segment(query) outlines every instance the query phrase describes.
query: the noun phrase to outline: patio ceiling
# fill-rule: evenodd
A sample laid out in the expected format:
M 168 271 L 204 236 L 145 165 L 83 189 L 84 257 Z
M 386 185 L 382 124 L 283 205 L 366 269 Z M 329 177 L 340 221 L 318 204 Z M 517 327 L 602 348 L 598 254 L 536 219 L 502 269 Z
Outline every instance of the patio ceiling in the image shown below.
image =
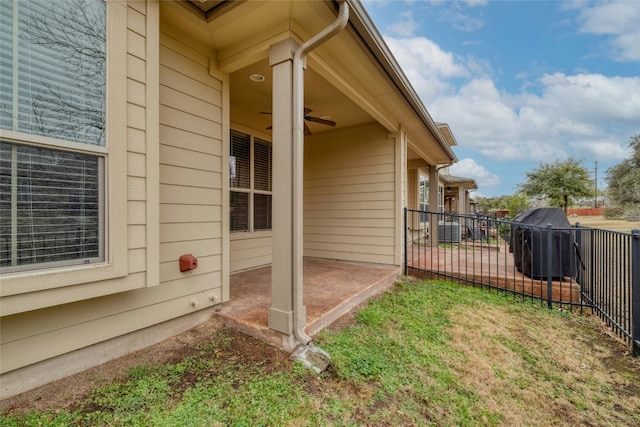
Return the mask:
M 232 120 L 253 123 L 259 123 L 259 129 L 266 132 L 272 132 L 266 128 L 271 125 L 271 115 L 262 113 L 272 111 L 272 87 L 271 68 L 266 59 L 247 66 L 231 74 L 230 80 Z M 373 121 L 371 117 L 363 110 L 312 69 L 308 68 L 305 74 L 305 107 L 312 110 L 309 115 L 335 121 L 337 126 L 333 127 L 308 121 L 306 123 L 313 135 L 335 129 L 342 128 Z M 254 73 L 265 77 L 264 81 L 260 82 L 252 81 L 250 77 Z
M 311 116 L 329 118 L 337 123 L 336 128 L 306 121 L 313 134 L 375 121 L 394 134 L 402 127 L 409 135 L 409 160 L 420 158 L 433 165 L 449 164 L 455 156 L 449 148 L 450 144 L 417 100 L 413 99 L 408 103 L 406 81 L 393 76 L 399 69 L 396 63 L 384 63 L 386 48 L 378 51 L 382 39 L 371 27 L 365 12 L 357 2 L 350 2 L 354 8 L 351 22 L 343 32 L 309 55 L 305 81 L 305 107 L 312 110 Z M 269 115 L 259 113 L 272 111 L 271 98 L 272 89 L 271 70 L 268 63 L 269 46 L 289 38 L 295 38 L 300 44 L 335 21 L 337 3 L 320 1 L 267 1 L 261 2 L 197 0 L 176 2 L 160 2 L 161 16 L 183 31 L 193 45 L 210 51 L 216 59 L 216 69 L 230 76 L 231 119 L 267 133 L 271 122 Z M 248 76 L 258 73 L 266 78 L 261 82 L 251 81 Z

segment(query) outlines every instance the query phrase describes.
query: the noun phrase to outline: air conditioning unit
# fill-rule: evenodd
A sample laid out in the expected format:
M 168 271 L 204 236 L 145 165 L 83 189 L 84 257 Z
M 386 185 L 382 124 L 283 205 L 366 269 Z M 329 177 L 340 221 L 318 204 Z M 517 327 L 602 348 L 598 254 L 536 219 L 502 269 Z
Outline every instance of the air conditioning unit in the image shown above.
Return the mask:
M 461 240 L 461 231 L 460 224 L 456 222 L 438 222 L 438 243 L 459 243 Z

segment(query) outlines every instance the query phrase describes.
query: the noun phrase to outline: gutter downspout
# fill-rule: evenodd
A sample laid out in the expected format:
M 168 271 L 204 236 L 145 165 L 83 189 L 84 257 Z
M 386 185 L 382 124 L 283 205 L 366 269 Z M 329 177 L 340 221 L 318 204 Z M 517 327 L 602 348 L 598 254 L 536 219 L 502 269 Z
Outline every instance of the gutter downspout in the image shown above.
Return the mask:
M 303 200 L 304 122 L 304 70 L 306 55 L 326 41 L 341 32 L 349 21 L 349 5 L 343 0 L 340 2 L 338 15 L 335 21 L 329 26 L 304 43 L 295 51 L 293 59 L 293 258 L 293 310 L 294 336 L 301 345 L 308 346 L 312 340 L 304 330 L 306 319 L 303 300 Z

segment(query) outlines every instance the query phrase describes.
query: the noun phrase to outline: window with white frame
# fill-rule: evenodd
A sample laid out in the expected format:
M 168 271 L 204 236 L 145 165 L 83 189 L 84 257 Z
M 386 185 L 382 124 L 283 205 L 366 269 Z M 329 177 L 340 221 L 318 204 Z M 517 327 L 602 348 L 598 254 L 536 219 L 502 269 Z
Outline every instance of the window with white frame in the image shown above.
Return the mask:
M 425 211 L 428 209 L 429 197 L 429 182 L 427 178 L 421 174 L 419 176 L 419 209 Z
M 100 262 L 105 260 L 105 165 L 108 153 L 105 134 L 106 42 L 106 6 L 104 0 L 72 0 L 42 1 L 2 0 L 0 4 L 0 266 L 3 271 L 19 271 L 56 266 Z
M 230 231 L 235 232 L 250 232 L 264 230 L 270 230 L 272 226 L 272 146 L 271 142 L 232 129 L 230 139 L 230 156 L 229 160 L 230 174 Z

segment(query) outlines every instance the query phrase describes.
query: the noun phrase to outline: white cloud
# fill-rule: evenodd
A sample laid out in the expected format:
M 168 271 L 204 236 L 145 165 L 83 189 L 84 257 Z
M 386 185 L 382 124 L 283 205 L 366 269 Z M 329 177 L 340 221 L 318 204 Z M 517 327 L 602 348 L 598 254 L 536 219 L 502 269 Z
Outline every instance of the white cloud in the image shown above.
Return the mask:
M 465 32 L 473 32 L 485 26 L 484 19 L 480 16 L 473 15 L 462 12 L 459 8 L 447 9 L 442 11 L 439 19 L 442 21 L 451 23 L 453 28 Z
M 631 152 L 626 142 L 613 142 L 605 140 L 598 140 L 594 141 L 575 141 L 570 143 L 576 153 L 584 153 L 588 157 L 596 160 L 609 161 L 616 161 L 630 156 Z
M 541 74 L 542 67 L 535 67 L 516 76 L 523 83 L 515 93 L 499 90 L 493 77 L 492 64 L 483 58 L 463 57 L 445 50 L 426 37 L 398 37 L 385 39 L 399 63 L 434 119 L 449 124 L 460 146 L 479 153 L 493 164 L 503 161 L 504 169 L 496 172 L 523 173 L 514 168 L 518 165 L 553 161 L 570 157 L 590 162 L 595 160 L 614 163 L 628 157 L 627 143 L 630 136 L 640 132 L 640 77 L 608 76 L 586 70 L 571 73 L 551 72 Z M 635 37 L 633 45 L 623 51 L 630 58 L 639 46 L 640 35 L 634 36 L 636 29 L 626 17 L 620 19 L 620 28 L 616 28 L 614 17 L 627 12 L 639 23 L 640 17 L 635 11 L 640 9 L 640 1 L 635 7 L 615 5 L 605 8 L 609 3 L 599 3 L 587 9 L 584 2 L 573 9 L 582 16 L 582 33 L 610 35 L 622 52 L 627 37 Z M 471 159 L 464 159 L 452 170 L 459 170 L 459 175 L 475 178 L 481 187 L 505 185 L 496 176 Z M 603 22 L 597 22 L 595 11 L 606 13 Z
M 410 37 L 414 36 L 416 31 L 419 27 L 419 23 L 413 18 L 413 14 L 411 10 L 409 10 L 399 14 L 400 19 L 386 27 L 389 32 L 402 37 Z
M 590 74 L 566 75 L 559 72 L 552 75 L 545 75 L 538 80 L 543 87 L 543 95 L 534 103 L 537 107 L 551 109 L 556 113 L 573 120 L 599 124 L 614 121 L 636 123 L 640 120 L 640 77 L 609 77 L 598 74 Z
M 489 2 L 489 0 L 465 0 L 464 3 L 466 3 L 469 7 L 473 7 L 486 6 Z
M 470 72 L 452 53 L 443 51 L 439 46 L 428 39 L 423 37 L 400 38 L 388 37 L 384 39 L 414 87 L 425 100 L 442 93 L 447 93 L 452 90 L 452 86 L 447 79 L 466 77 L 470 77 Z
M 640 2 L 634 1 L 618 1 L 616 2 L 599 2 L 590 7 L 581 10 L 578 16 L 581 25 L 580 32 L 585 33 L 611 36 L 611 45 L 614 49 L 613 53 L 618 60 L 623 61 L 640 61 Z
M 479 188 L 484 188 L 496 186 L 500 184 L 500 179 L 497 175 L 490 172 L 484 167 L 471 158 L 466 158 L 461 160 L 449 167 L 449 170 L 452 175 L 475 179 Z
M 456 91 L 434 97 L 427 107 L 435 119 L 448 122 L 460 145 L 472 148 L 490 158 L 497 160 L 529 160 L 546 162 L 569 157 L 597 159 L 620 160 L 626 156 L 624 145 L 631 134 L 638 132 L 640 123 L 640 78 L 607 77 L 597 74 L 564 75 L 559 73 L 544 76 L 537 81 L 541 89 L 540 94 L 525 92 L 518 94 L 511 94 L 498 91 L 493 81 L 486 77 L 471 79 Z

